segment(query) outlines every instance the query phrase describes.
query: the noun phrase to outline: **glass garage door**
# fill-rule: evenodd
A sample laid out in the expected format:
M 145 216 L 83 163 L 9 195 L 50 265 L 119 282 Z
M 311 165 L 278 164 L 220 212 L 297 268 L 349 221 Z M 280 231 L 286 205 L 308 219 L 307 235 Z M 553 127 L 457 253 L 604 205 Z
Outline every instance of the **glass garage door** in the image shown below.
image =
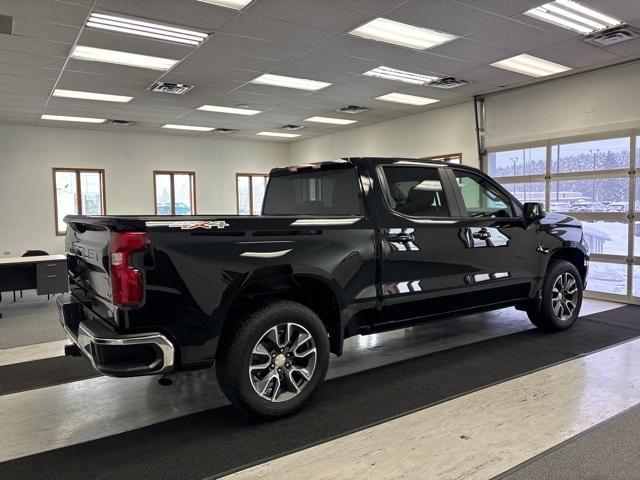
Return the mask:
M 523 202 L 528 201 L 543 202 L 549 211 L 566 213 L 583 221 L 585 236 L 592 252 L 588 288 L 588 296 L 640 303 L 640 198 L 637 193 L 640 188 L 640 180 L 635 173 L 636 158 L 639 154 L 640 137 L 630 135 L 577 141 L 549 141 L 520 148 L 490 152 L 488 160 L 488 172 Z

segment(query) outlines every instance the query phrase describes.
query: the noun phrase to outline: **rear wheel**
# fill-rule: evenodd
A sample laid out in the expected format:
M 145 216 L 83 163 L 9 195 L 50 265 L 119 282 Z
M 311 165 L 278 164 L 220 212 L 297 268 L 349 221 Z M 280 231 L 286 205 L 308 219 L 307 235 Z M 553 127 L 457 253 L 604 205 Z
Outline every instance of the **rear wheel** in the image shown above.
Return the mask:
M 539 328 L 546 331 L 558 331 L 570 328 L 575 323 L 580 311 L 583 294 L 582 280 L 578 271 L 574 265 L 567 261 L 561 260 L 553 263 L 549 266 L 542 290 L 542 299 L 526 310 L 530 321 Z
M 256 309 L 244 318 L 221 344 L 216 363 L 216 370 L 219 383 L 225 396 L 236 406 L 252 416 L 275 417 L 291 414 L 305 406 L 315 395 L 326 374 L 329 358 L 329 344 L 326 329 L 318 316 L 305 306 L 292 301 L 276 301 Z

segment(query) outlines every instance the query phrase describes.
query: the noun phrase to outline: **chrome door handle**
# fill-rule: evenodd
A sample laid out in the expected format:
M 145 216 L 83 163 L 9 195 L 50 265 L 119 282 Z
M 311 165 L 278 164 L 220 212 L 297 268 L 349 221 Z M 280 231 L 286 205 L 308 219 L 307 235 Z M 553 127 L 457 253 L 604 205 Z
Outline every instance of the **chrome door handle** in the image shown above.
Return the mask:
M 411 242 L 415 241 L 415 236 L 412 234 L 392 234 L 394 235 L 389 235 L 388 234 L 387 239 L 392 242 Z
M 472 233 L 472 237 L 478 239 L 482 240 L 486 240 L 491 237 L 491 233 L 484 229 L 480 229 L 482 230 Z

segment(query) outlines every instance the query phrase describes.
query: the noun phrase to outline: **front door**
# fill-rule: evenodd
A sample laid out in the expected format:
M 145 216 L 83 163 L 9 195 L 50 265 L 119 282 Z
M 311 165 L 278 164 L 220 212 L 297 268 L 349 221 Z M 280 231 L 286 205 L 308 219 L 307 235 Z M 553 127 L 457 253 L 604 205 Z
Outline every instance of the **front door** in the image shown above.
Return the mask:
M 540 260 L 537 251 L 536 236 L 532 226 L 525 222 L 521 209 L 501 188 L 487 176 L 464 169 L 451 169 L 452 183 L 458 189 L 457 193 L 462 213 L 465 218 L 461 223 L 463 234 L 469 253 L 470 268 L 468 280 L 470 288 L 469 300 L 472 306 L 490 305 L 529 297 L 533 286 L 539 278 Z
M 422 317 L 465 308 L 468 287 L 464 279 L 468 273 L 468 252 L 459 222 L 457 205 L 451 189 L 443 178 L 445 168 L 437 165 L 426 166 L 415 162 L 399 162 L 378 167 L 377 174 L 383 188 L 377 190 L 380 197 L 378 210 L 382 256 L 381 286 L 383 323 Z

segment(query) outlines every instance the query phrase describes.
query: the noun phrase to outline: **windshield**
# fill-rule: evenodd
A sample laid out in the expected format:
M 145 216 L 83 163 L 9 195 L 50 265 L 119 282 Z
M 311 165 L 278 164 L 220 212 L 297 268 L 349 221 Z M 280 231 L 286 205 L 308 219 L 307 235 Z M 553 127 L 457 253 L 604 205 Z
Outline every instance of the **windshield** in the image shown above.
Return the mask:
M 355 168 L 330 170 L 294 173 L 290 174 L 273 176 L 269 180 L 264 202 L 263 215 L 360 215 L 359 191 Z

